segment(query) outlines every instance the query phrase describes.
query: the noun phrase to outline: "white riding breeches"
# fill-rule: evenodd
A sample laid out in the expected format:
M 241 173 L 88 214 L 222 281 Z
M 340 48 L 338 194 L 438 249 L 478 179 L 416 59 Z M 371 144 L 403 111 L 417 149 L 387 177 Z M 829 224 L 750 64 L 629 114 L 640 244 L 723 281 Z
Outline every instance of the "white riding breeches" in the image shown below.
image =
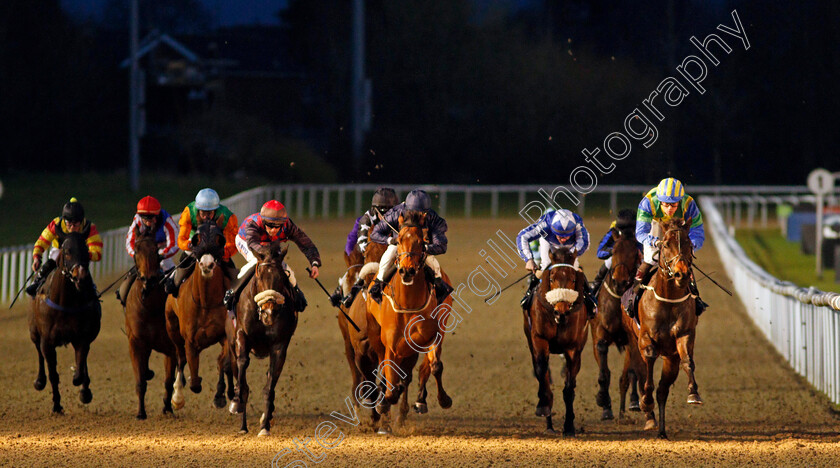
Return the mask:
M 243 277 L 246 273 L 258 263 L 258 259 L 256 257 L 251 251 L 244 239 L 238 236 L 235 238 L 235 245 L 242 256 L 246 259 L 247 263 L 241 268 L 237 277 L 239 278 Z M 292 269 L 288 266 L 286 262 L 283 262 L 283 267 L 286 272 L 292 286 L 295 287 L 297 284 L 295 275 Z
M 540 262 L 540 270 L 544 270 L 550 266 L 551 262 L 551 257 L 550 253 L 559 249 L 551 244 L 542 237 L 539 240 Z M 579 263 L 576 257 L 574 265 L 575 268 L 579 268 Z
M 612 256 L 611 256 L 604 261 L 604 266 L 608 269 L 610 269 L 612 265 Z

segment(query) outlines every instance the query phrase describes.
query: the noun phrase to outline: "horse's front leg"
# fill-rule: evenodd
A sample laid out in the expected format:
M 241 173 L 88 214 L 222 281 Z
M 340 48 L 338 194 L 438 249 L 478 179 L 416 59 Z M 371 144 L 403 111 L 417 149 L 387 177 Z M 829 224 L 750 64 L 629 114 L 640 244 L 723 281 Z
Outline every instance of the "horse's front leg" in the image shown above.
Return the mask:
M 176 369 L 176 363 L 174 355 L 165 355 L 164 360 L 165 377 L 164 384 L 165 393 L 163 403 L 164 405 L 162 410 L 163 414 L 173 414 L 172 400 L 174 388 Z
M 219 375 L 218 373 L 217 389 L 214 398 L 214 406 L 217 408 L 224 408 L 226 404 L 225 391 L 226 390 L 225 377 L 229 370 L 230 366 L 230 362 L 227 350 L 227 341 L 225 340 L 220 343 L 222 348 L 217 360 Z
M 136 392 L 138 399 L 138 410 L 136 416 L 136 420 L 145 420 L 147 416 L 145 406 L 145 397 L 147 389 L 147 381 L 148 363 L 151 350 L 135 337 L 129 338 L 129 350 L 135 377 L 136 387 Z
M 267 381 L 263 392 L 265 400 L 265 410 L 260 420 L 261 425 L 261 429 L 258 436 L 270 436 L 271 422 L 273 418 L 275 393 L 275 387 L 283 369 L 286 358 L 288 343 L 281 343 L 270 353 L 270 361 Z
M 92 399 L 92 393 L 89 387 L 90 381 L 87 360 L 90 349 L 90 342 L 86 342 L 78 344 L 74 344 L 76 363 L 76 369 L 73 380 L 73 386 L 82 385 L 79 395 L 80 401 L 84 404 L 88 404 Z M 148 369 L 148 358 L 145 365 Z
M 431 362 L 431 370 L 436 380 L 438 395 L 438 402 L 442 409 L 449 409 L 452 405 L 452 400 L 443 387 L 442 378 L 444 367 L 441 359 L 442 351 L 442 342 L 433 348 L 428 357 Z
M 646 333 L 641 335 L 638 344 L 640 353 L 646 368 L 646 375 L 643 398 L 639 405 L 643 412 L 652 412 L 654 408 L 654 403 L 653 392 L 654 388 L 653 377 L 654 365 L 657 358 L 658 354 L 649 336 Z
M 695 364 L 693 356 L 693 352 L 695 335 L 693 331 L 686 335 L 678 337 L 676 341 L 677 348 L 680 358 L 680 365 L 686 374 L 689 381 L 688 390 L 688 394 L 687 404 L 703 405 L 703 401 L 699 394 L 698 385 L 695 378 Z
M 235 347 L 237 373 L 237 377 L 235 381 L 235 396 L 230 405 L 230 412 L 234 414 L 239 413 L 242 415 L 240 433 L 248 433 L 246 413 L 246 408 L 249 395 L 249 387 L 247 381 L 246 374 L 250 361 L 250 345 L 244 332 L 240 330 L 237 331 Z
M 417 399 L 414 405 L 415 412 L 419 414 L 424 414 L 428 412 L 426 400 L 427 396 L 427 390 L 426 385 L 431 374 L 431 366 L 428 354 L 421 362 L 418 372 L 418 381 L 419 391 Z
M 679 363 L 675 357 L 663 357 L 663 362 L 661 376 L 657 390 L 657 402 L 659 409 L 659 430 L 658 437 L 662 439 L 667 439 L 665 424 L 665 413 L 670 387 L 677 378 L 679 371 Z
M 63 414 L 63 409 L 60 403 L 61 399 L 59 389 L 59 375 L 57 371 L 57 359 L 55 347 L 48 343 L 42 337 L 41 346 L 41 352 L 44 356 L 46 361 L 49 379 L 52 389 L 53 408 L 52 411 L 53 414 Z
M 199 363 L 200 350 L 198 346 L 198 343 L 193 340 L 186 340 L 185 347 L 186 358 L 190 371 L 190 390 L 194 393 L 200 393 L 202 390 L 202 379 L 199 375 Z
M 599 390 L 596 395 L 596 404 L 603 409 L 601 420 L 611 420 L 614 416 L 611 407 L 611 399 L 609 393 L 609 386 L 611 377 L 608 362 L 609 341 L 604 337 L 605 333 L 600 333 L 601 336 L 596 338 L 596 331 L 593 327 L 592 334 L 596 360 L 599 368 L 599 374 L 598 378 Z M 622 406 L 621 411 L 624 411 Z
M 532 362 L 534 370 L 534 374 L 539 383 L 538 396 L 539 400 L 535 412 L 536 416 L 546 418 L 546 431 L 550 433 L 554 433 L 551 415 L 553 404 L 553 393 L 551 389 L 551 377 L 549 365 L 549 351 L 548 342 L 538 338 L 533 340 L 532 353 Z
M 575 417 L 573 405 L 575 397 L 576 377 L 579 372 L 581 365 L 581 350 L 573 349 L 566 352 L 567 365 L 566 368 L 565 385 L 563 390 L 563 394 L 566 411 L 564 423 L 564 428 L 563 432 L 565 436 L 575 436 L 575 428 L 574 421 Z
M 41 349 L 41 340 L 39 336 L 35 334 L 31 334 L 31 338 L 36 348 L 38 355 L 38 372 L 34 383 L 34 387 L 37 391 L 41 391 L 45 388 L 47 379 L 45 371 L 44 356 Z

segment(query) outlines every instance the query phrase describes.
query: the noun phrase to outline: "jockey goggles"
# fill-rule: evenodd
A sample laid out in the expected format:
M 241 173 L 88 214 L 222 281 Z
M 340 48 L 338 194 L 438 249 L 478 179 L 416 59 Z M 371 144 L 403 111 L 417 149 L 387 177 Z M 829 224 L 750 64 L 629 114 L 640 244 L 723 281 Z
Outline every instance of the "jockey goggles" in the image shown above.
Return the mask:
M 281 228 L 286 225 L 287 221 L 288 221 L 288 217 L 284 217 L 282 218 L 278 218 L 270 220 L 263 218 L 263 224 L 266 228 L 277 229 Z

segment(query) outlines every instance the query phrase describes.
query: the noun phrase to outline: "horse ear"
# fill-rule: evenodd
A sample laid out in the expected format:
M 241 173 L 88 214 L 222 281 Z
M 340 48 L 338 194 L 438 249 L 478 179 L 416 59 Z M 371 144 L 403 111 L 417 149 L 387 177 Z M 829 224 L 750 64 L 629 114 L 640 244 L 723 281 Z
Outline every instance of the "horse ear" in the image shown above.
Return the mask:
M 226 238 L 224 237 L 225 236 L 220 234 L 218 235 L 217 236 L 217 242 L 219 246 L 220 247 L 224 247 L 226 243 Z
M 287 255 L 289 248 L 289 247 L 290 246 L 286 245 L 281 248 L 278 258 L 281 262 L 284 260 L 286 255 Z
M 58 241 L 59 246 L 61 246 L 64 242 L 67 236 L 67 234 L 59 227 L 60 228 L 56 229 L 56 233 Z
M 611 236 L 613 240 L 614 241 L 618 241 L 620 235 L 620 231 L 612 230 L 611 231 Z
M 398 225 L 401 226 L 404 222 L 404 218 L 403 214 L 400 214 L 398 220 Z
M 190 241 L 193 247 L 194 248 L 200 245 L 201 245 L 201 233 L 197 233 L 192 237 L 191 241 Z

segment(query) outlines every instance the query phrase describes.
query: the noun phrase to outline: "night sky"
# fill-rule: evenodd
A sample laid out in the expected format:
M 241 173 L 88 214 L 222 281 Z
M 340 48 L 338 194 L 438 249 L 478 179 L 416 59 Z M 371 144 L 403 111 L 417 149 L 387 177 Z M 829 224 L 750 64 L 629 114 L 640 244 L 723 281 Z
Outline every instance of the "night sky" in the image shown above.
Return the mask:
M 279 10 L 286 7 L 288 0 L 199 0 L 213 16 L 219 18 L 221 26 L 256 23 L 267 24 L 277 24 L 278 20 L 275 15 Z M 61 0 L 62 5 L 66 11 L 77 17 L 92 17 L 96 19 L 100 18 L 104 6 L 108 0 Z

